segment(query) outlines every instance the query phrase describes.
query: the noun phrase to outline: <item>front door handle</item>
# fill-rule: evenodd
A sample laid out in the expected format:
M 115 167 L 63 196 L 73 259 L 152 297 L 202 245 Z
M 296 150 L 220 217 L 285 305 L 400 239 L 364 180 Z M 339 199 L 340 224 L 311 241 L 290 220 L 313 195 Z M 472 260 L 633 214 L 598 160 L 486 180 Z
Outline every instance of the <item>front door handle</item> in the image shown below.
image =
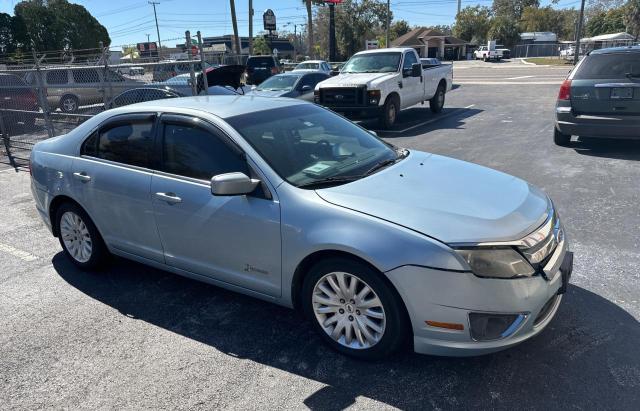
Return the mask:
M 84 182 L 87 182 L 91 180 L 91 177 L 84 172 L 74 172 L 73 174 L 74 178 Z
M 178 196 L 176 196 L 175 193 L 168 192 L 170 193 L 157 192 L 156 194 L 155 192 L 155 197 L 160 200 L 172 204 L 180 203 L 183 200 Z

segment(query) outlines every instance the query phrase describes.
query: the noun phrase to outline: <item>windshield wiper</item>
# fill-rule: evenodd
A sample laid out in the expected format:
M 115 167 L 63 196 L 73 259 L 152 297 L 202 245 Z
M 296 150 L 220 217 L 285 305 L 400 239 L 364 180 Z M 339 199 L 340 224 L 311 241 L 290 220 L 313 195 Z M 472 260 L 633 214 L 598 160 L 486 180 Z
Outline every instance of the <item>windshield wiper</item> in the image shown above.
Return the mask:
M 325 186 L 329 186 L 337 184 L 344 183 L 352 182 L 361 178 L 366 175 L 354 175 L 352 176 L 345 176 L 329 177 L 308 182 L 297 186 L 299 188 L 309 188 L 314 187 L 319 188 Z
M 394 151 L 396 151 L 397 157 L 392 159 L 386 159 L 381 161 L 377 163 L 363 174 L 366 176 L 373 174 L 375 172 L 395 163 L 405 158 L 409 154 L 408 150 L 402 148 L 398 148 Z

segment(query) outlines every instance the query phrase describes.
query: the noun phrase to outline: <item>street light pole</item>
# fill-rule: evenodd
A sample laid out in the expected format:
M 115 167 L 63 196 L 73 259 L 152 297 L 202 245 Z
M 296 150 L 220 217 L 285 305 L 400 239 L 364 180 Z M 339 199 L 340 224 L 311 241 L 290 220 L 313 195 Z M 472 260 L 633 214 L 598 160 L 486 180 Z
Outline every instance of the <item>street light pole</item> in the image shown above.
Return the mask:
M 336 54 L 335 23 L 335 3 L 329 3 L 329 61 L 336 61 Z
M 161 4 L 159 2 L 149 1 L 147 2 L 153 6 L 155 21 L 157 33 L 158 41 L 158 58 L 161 58 L 161 42 L 157 17 L 156 9 L 156 5 L 157 5 Z
M 390 28 L 390 0 L 387 0 L 386 19 L 386 38 L 385 45 L 388 49 L 390 46 L 390 33 L 389 35 Z
M 254 13 L 252 5 L 253 5 L 253 1 L 249 0 L 249 29 L 248 27 L 249 33 L 249 55 L 253 55 L 253 17 Z
M 576 35 L 576 45 L 574 53 L 574 66 L 578 63 L 580 51 L 580 40 L 583 23 L 584 14 L 585 0 L 581 0 L 581 7 L 579 17 L 577 30 Z

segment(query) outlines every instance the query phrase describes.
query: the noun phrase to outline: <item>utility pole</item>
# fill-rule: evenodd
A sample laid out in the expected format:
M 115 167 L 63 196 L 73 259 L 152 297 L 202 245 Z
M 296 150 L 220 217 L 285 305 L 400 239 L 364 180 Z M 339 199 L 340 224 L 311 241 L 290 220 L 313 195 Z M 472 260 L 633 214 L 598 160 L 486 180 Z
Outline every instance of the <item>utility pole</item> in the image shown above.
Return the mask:
M 146 33 L 147 39 L 147 43 L 151 42 L 150 41 L 150 34 L 148 33 Z
M 457 13 L 458 15 L 461 11 L 461 0 L 458 0 L 457 5 Z
M 335 23 L 335 3 L 329 3 L 329 59 L 332 63 L 336 61 L 336 54 Z
M 161 42 L 157 17 L 156 9 L 156 5 L 157 5 L 161 4 L 159 2 L 149 1 L 147 2 L 152 5 L 154 10 L 154 14 L 156 27 L 158 40 L 158 57 L 160 60 L 161 56 Z
M 584 14 L 585 0 L 581 0 L 581 6 L 578 23 L 578 26 L 576 34 L 576 45 L 574 53 L 574 66 L 578 63 L 580 51 L 580 40 L 583 23 Z
M 249 0 L 249 55 L 253 55 L 253 19 L 254 11 L 252 6 L 253 2 L 252 0 Z
M 390 0 L 387 0 L 386 19 L 386 32 L 385 47 L 388 48 L 390 47 Z

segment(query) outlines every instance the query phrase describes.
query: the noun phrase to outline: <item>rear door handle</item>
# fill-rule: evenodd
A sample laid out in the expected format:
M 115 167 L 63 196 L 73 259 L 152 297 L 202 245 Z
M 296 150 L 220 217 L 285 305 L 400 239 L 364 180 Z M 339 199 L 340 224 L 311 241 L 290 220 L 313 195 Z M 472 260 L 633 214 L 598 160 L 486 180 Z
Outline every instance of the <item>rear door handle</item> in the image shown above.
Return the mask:
M 178 196 L 176 196 L 175 193 L 168 192 L 170 193 L 157 192 L 156 194 L 155 192 L 155 197 L 160 200 L 172 204 L 180 203 L 183 200 Z
M 87 182 L 91 180 L 91 177 L 84 172 L 74 172 L 73 174 L 74 178 L 84 182 Z

